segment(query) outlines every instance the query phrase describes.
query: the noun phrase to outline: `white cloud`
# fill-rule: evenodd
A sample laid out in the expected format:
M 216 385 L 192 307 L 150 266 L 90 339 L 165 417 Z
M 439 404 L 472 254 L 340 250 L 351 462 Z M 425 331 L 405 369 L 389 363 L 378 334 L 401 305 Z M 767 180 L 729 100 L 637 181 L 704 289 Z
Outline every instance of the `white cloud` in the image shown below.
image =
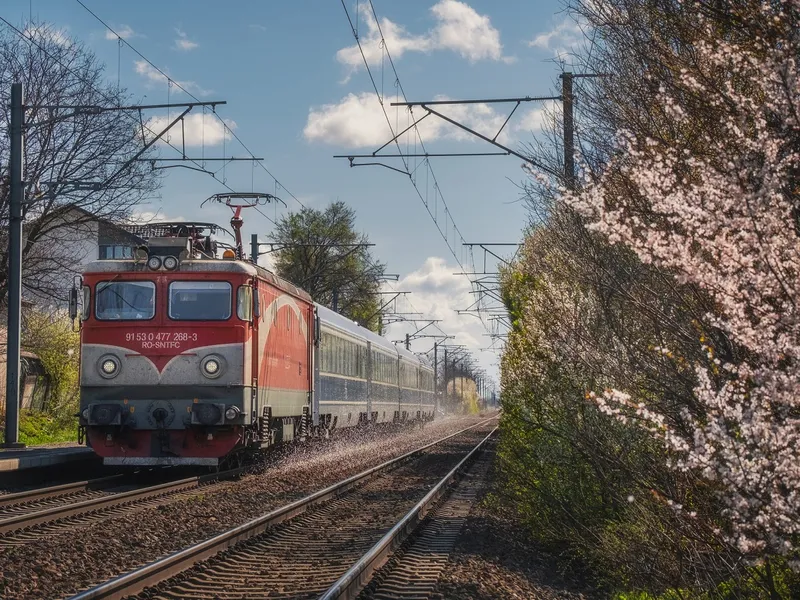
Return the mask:
M 310 108 L 303 136 L 309 141 L 316 141 L 347 148 L 359 148 L 383 144 L 391 138 L 391 133 L 377 96 L 372 93 L 365 92 L 357 95 L 350 93 L 337 103 Z M 507 116 L 486 104 L 438 106 L 442 113 L 464 124 L 489 137 L 494 137 Z M 420 134 L 425 142 L 446 139 L 464 141 L 468 140 L 475 141 L 475 137 L 435 116 L 429 116 L 419 123 Z M 405 129 L 410 123 L 407 112 L 401 109 L 398 120 L 400 130 Z M 414 131 L 412 130 L 399 138 L 401 146 L 409 139 L 413 142 Z M 497 139 L 502 143 L 508 142 L 508 128 Z M 395 107 L 386 106 L 394 127 Z M 426 113 L 418 109 L 415 114 L 417 120 Z M 435 100 L 446 100 L 445 96 L 437 96 Z
M 183 51 L 190 51 L 198 47 L 200 45 L 193 41 L 189 40 L 186 33 L 179 28 L 175 28 L 175 31 L 179 37 L 175 40 L 174 44 L 176 49 Z
M 274 253 L 266 253 L 264 254 L 260 254 L 257 260 L 257 264 L 262 267 L 272 272 L 275 272 L 275 262 Z M 249 245 L 247 249 L 249 252 Z
M 138 60 L 134 62 L 135 72 L 145 78 L 149 84 L 156 84 L 167 85 L 168 78 L 144 60 Z M 181 87 L 191 93 L 201 96 L 207 96 L 213 92 L 203 88 L 193 81 L 179 81 L 171 78 L 173 84 L 171 92 L 176 94 L 182 92 Z
M 464 310 L 473 303 L 475 299 L 470 282 L 465 276 L 455 274 L 461 268 L 448 265 L 445 259 L 437 257 L 429 257 L 420 268 L 408 274 L 391 287 L 411 292 L 408 305 L 402 300 L 398 300 L 403 311 L 412 310 L 423 313 L 423 318 L 439 319 L 438 327 L 448 335 L 454 335 L 455 339 L 446 341 L 450 344 L 464 344 L 490 374 L 496 373 L 496 368 L 492 366 L 496 359 L 495 354 L 480 350 L 489 346 L 489 338 L 485 337 L 486 331 L 478 317 L 467 314 L 458 314 L 456 310 Z M 417 329 L 412 324 L 401 322 L 387 326 L 387 337 L 394 340 L 403 339 L 406 333 L 412 333 Z M 421 352 L 430 349 L 433 343 L 433 339 L 419 339 L 411 342 L 411 350 Z M 432 325 L 430 333 L 439 333 Z M 439 360 L 443 359 L 440 352 Z
M 584 41 L 584 34 L 585 26 L 569 17 L 566 17 L 563 21 L 557 24 L 550 30 L 538 35 L 528 42 L 528 46 L 542 49 L 553 52 L 559 57 L 574 53 L 574 48 Z
M 455 0 L 440 0 L 430 9 L 437 24 L 434 28 L 421 35 L 412 35 L 402 26 L 386 18 L 381 19 L 379 28 L 369 7 L 365 2 L 362 6 L 359 17 L 367 28 L 367 33 L 360 36 L 362 49 L 369 65 L 380 64 L 384 51 L 381 45 L 381 30 L 392 59 L 398 59 L 407 52 L 430 52 L 436 50 L 452 50 L 471 62 L 486 60 L 513 62 L 514 57 L 503 57 L 499 31 L 493 27 L 488 16 L 481 15 L 466 3 Z M 357 44 L 339 50 L 336 55 L 338 61 L 349 68 L 351 74 L 363 66 L 363 59 Z
M 72 43 L 67 34 L 66 29 L 62 29 L 49 25 L 41 24 L 30 25 L 23 31 L 23 35 L 34 41 L 43 42 L 50 42 L 62 46 L 67 46 Z
M 166 84 L 168 80 L 164 75 L 144 60 L 138 60 L 134 62 L 135 72 L 142 76 L 150 83 L 162 83 Z
M 222 143 L 224 139 L 229 141 L 232 137 L 230 130 L 236 129 L 237 125 L 233 120 L 225 120 L 226 129 L 217 117 L 210 115 L 203 115 L 199 113 L 191 113 L 184 118 L 183 128 L 178 122 L 163 138 L 179 149 L 184 142 L 186 147 L 214 146 Z M 165 115 L 151 117 L 146 124 L 149 129 L 156 133 L 165 128 L 177 115 L 174 115 L 170 118 Z M 154 134 L 148 134 L 149 138 Z
M 107 29 L 105 33 L 105 40 L 117 40 L 118 38 L 127 39 L 138 36 L 130 26 L 126 25 L 122 25 L 116 29 L 116 34 L 111 31 Z
M 170 217 L 163 214 L 160 207 L 157 211 L 133 211 L 128 218 L 128 223 L 135 225 L 140 225 L 159 222 L 181 222 L 187 220 L 182 216 L 174 216 Z
M 540 107 L 531 109 L 524 113 L 517 124 L 515 124 L 514 129 L 522 134 L 527 133 L 540 131 L 548 121 L 554 118 L 560 123 L 561 117 L 561 103 L 557 101 L 546 101 Z
M 337 104 L 328 104 L 309 110 L 308 120 L 303 132 L 306 139 L 310 141 L 320 141 L 330 144 L 353 148 L 369 146 L 382 143 L 380 140 L 386 141 L 390 136 L 388 127 L 377 97 L 369 92 L 357 95 L 350 93 Z
M 479 14 L 471 7 L 465 3 L 454 0 L 442 0 L 430 9 L 439 22 L 435 30 L 435 38 L 439 47 L 449 49 L 457 52 L 463 57 L 473 62 L 481 59 L 498 60 L 502 59 L 502 48 L 499 31 L 492 26 L 489 17 Z
M 265 32 L 269 30 L 263 25 L 256 23 L 252 23 L 247 26 L 251 29 L 263 32 Z

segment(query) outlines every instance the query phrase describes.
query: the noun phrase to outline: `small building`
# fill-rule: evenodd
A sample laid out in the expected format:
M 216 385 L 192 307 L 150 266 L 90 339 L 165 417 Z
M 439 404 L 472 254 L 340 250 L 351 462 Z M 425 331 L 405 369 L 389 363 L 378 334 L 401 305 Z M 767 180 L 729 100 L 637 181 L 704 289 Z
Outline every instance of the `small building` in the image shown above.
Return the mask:
M 75 277 L 81 273 L 85 265 L 98 259 L 132 257 L 133 249 L 144 242 L 142 238 L 130 232 L 123 226 L 98 217 L 80 207 L 69 207 L 62 210 L 61 214 L 49 216 L 47 227 L 49 231 L 40 237 L 36 246 L 23 263 L 23 272 L 29 281 L 35 280 L 38 288 L 24 287 L 22 313 L 36 306 L 64 309 L 68 306 L 69 291 L 73 286 Z M 34 410 L 44 410 L 49 400 L 50 382 L 39 357 L 23 348 L 21 352 L 21 407 Z M 4 306 L 0 311 L 0 416 L 5 414 L 6 400 L 7 312 Z M 23 235 L 37 224 L 35 220 L 24 223 Z
M 37 355 L 22 348 L 20 364 L 21 369 L 20 378 L 20 404 L 22 409 L 41 410 L 47 409 L 50 389 L 50 380 L 45 371 L 41 361 Z M 0 415 L 5 415 L 6 409 L 6 390 L 7 354 L 6 349 L 8 332 L 6 326 L 2 325 L 0 331 Z M 5 312 L 1 316 L 5 321 Z
M 61 210 L 59 215 L 48 215 L 47 232 L 40 236 L 36 245 L 26 256 L 23 263 L 24 281 L 29 284 L 24 291 L 24 297 L 40 305 L 65 307 L 75 278 L 86 264 L 99 259 L 131 257 L 135 247 L 143 243 L 142 239 L 129 231 L 122 225 L 100 218 L 81 208 L 72 206 Z M 35 220 L 25 224 L 23 234 L 37 225 Z M 29 285 L 32 279 L 36 281 L 36 287 Z

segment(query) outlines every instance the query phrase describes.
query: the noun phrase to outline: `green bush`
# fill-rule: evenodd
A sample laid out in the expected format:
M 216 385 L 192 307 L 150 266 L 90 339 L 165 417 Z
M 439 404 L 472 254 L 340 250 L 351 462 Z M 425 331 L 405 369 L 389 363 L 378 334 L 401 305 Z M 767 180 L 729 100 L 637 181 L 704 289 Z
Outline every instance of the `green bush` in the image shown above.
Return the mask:
M 71 322 L 66 311 L 46 311 L 40 308 L 24 311 L 22 344 L 25 349 L 38 355 L 49 381 L 49 396 L 44 412 L 23 410 L 20 415 L 19 441 L 29 445 L 71 441 L 77 441 L 77 420 L 75 416 L 78 410 L 79 394 L 79 374 L 80 334 L 72 330 Z
M 37 445 L 61 442 L 77 441 L 77 419 L 73 416 L 63 416 L 57 417 L 43 413 L 23 411 L 20 420 L 20 441 L 28 445 Z
M 48 412 L 59 415 L 76 412 L 79 387 L 80 334 L 72 329 L 72 324 L 66 312 L 57 310 L 49 312 L 39 309 L 32 309 L 24 314 L 23 344 L 25 348 L 34 353 L 40 358 L 45 371 L 50 378 L 51 394 Z

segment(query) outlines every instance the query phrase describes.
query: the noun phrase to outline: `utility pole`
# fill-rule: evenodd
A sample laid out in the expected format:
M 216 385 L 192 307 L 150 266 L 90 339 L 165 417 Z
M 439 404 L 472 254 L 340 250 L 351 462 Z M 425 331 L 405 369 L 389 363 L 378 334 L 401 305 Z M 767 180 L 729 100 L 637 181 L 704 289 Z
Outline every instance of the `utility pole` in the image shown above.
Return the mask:
M 339 291 L 336 287 L 332 291 L 332 305 L 331 307 L 334 312 L 338 312 L 338 307 Z
M 438 342 L 434 342 L 434 379 L 433 383 L 434 389 L 434 395 L 435 411 L 438 407 L 438 346 Z
M 456 378 L 459 372 L 457 367 L 457 363 L 458 357 L 453 358 L 453 370 L 452 368 L 453 376 L 453 396 L 454 402 L 458 400 L 458 392 Z
M 21 321 L 22 223 L 22 213 L 24 190 L 23 174 L 24 116 L 24 91 L 22 83 L 13 83 L 11 89 L 10 165 L 9 163 L 10 187 L 9 255 L 8 315 L 7 326 L 7 357 L 6 402 L 5 447 L 13 448 L 25 447 L 18 441 L 19 429 L 19 417 Z
M 460 387 L 461 389 L 460 398 L 463 403 L 464 397 L 464 361 L 462 358 L 461 365 Z
M 566 186 L 569 190 L 574 189 L 574 123 L 573 90 L 573 72 L 565 72 L 561 74 L 562 84 L 563 124 L 564 177 Z
M 448 391 L 448 381 L 447 377 L 448 365 L 448 350 L 446 347 L 444 350 L 443 373 L 443 381 L 445 389 L 444 388 L 443 399 L 446 409 L 448 404 L 448 397 L 447 399 Z
M 250 257 L 251 261 L 254 265 L 258 263 L 257 262 L 259 251 L 258 235 L 254 233 L 255 234 L 251 234 L 251 244 Z

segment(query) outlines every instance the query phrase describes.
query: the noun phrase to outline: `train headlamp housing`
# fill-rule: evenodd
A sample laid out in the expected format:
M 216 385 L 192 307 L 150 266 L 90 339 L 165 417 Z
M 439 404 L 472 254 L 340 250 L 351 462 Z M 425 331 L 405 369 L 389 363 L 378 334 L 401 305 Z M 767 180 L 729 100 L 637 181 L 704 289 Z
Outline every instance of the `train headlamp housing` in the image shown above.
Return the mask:
M 225 409 L 225 405 L 216 403 L 200 402 L 192 405 L 192 424 L 207 426 L 220 425 L 224 425 L 223 414 Z
M 90 412 L 88 407 L 84 409 L 81 414 L 84 420 L 88 421 L 89 420 Z
M 139 246 L 134 250 L 133 255 L 134 259 L 138 262 L 145 262 L 148 260 L 149 254 L 148 250 L 146 246 Z
M 148 268 L 154 271 L 159 270 L 162 265 L 162 261 L 160 257 L 156 256 L 152 256 L 148 259 L 147 264 Z
M 98 370 L 101 376 L 107 379 L 115 378 L 119 374 L 121 367 L 120 363 L 116 356 L 110 355 L 102 356 L 98 363 Z
M 92 404 L 90 407 L 90 413 L 89 424 L 102 426 L 117 425 L 121 425 L 121 409 L 120 405 L 112 403 L 102 403 L 100 404 Z
M 166 256 L 163 260 L 163 265 L 166 270 L 171 271 L 176 270 L 179 265 L 179 260 L 174 256 Z
M 225 412 L 225 416 L 226 420 L 230 421 L 235 420 L 239 416 L 241 412 L 239 408 L 235 406 L 229 406 Z
M 204 358 L 201 363 L 201 371 L 204 376 L 211 379 L 217 378 L 222 374 L 224 363 L 221 357 L 215 355 L 211 355 Z

